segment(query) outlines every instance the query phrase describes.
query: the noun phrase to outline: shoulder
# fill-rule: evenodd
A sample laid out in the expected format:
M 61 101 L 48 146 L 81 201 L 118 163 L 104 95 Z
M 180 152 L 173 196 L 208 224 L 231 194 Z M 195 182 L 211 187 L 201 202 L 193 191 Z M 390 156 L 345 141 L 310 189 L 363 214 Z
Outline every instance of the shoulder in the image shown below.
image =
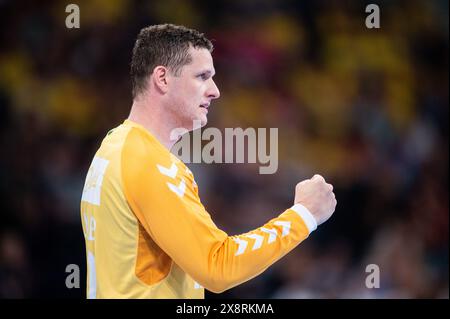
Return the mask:
M 160 162 L 164 163 L 170 161 L 170 157 L 171 153 L 167 150 L 163 149 L 162 150 L 160 145 L 159 145 L 146 134 L 141 130 L 134 128 L 130 128 L 125 139 L 122 151 L 122 158 L 123 164 L 128 165 L 135 165 L 140 166 L 140 164 L 147 164 L 151 163 L 155 164 Z

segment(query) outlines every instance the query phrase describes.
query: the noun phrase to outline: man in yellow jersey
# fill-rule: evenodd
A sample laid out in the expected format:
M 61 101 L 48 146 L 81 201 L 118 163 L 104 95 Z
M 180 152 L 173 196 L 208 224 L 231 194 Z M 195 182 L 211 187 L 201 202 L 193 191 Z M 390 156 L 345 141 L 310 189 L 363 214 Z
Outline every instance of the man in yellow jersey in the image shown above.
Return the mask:
M 107 134 L 93 159 L 86 178 L 81 200 L 81 216 L 86 245 L 87 267 L 87 298 L 204 298 L 204 289 L 218 293 L 240 284 L 258 275 L 294 248 L 333 214 L 336 204 L 333 188 L 319 174 L 296 185 L 294 205 L 260 227 L 241 235 L 231 236 L 217 228 L 201 202 L 193 174 L 170 150 L 176 141 L 171 134 L 177 127 L 192 131 L 194 120 L 205 126 L 210 103 L 221 95 L 213 79 L 215 73 L 211 53 L 213 44 L 200 33 L 184 27 L 166 24 L 147 27 L 141 30 L 134 47 L 131 64 L 133 91 L 133 105 L 128 119 Z

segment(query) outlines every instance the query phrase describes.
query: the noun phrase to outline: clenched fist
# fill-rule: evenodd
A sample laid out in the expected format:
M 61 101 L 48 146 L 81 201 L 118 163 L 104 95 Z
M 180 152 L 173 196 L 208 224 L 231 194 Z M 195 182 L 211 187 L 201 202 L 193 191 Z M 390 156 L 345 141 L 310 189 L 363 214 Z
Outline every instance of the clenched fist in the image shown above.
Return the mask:
M 298 203 L 306 207 L 316 219 L 317 225 L 321 224 L 330 218 L 334 211 L 337 203 L 333 190 L 333 186 L 327 183 L 321 175 L 314 175 L 312 179 L 304 180 L 296 185 L 294 205 Z

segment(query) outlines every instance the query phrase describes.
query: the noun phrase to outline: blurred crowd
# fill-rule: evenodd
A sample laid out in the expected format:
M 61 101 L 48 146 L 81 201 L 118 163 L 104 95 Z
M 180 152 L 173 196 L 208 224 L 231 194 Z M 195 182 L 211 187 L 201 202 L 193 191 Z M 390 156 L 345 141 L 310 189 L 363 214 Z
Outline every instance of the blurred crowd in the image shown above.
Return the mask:
M 448 259 L 449 200 L 448 193 L 448 56 L 449 34 L 448 1 L 379 1 L 381 29 L 367 29 L 365 1 L 278 1 L 272 0 L 166 1 L 78 0 L 81 18 L 79 29 L 66 29 L 66 3 L 59 1 L 4 1 L 0 2 L 0 190 L 0 298 L 42 297 L 73 298 L 85 297 L 85 249 L 79 209 L 82 188 L 91 159 L 106 133 L 127 118 L 131 104 L 131 82 L 128 74 L 132 48 L 139 29 L 148 25 L 167 22 L 186 25 L 204 32 L 214 43 L 215 80 L 222 97 L 212 104 L 208 125 L 222 130 L 227 127 L 279 128 L 279 169 L 275 175 L 259 175 L 258 164 L 188 164 L 195 174 L 202 200 L 216 224 L 232 236 L 260 226 L 293 204 L 295 183 L 319 173 L 333 184 L 338 202 L 335 214 L 303 243 L 261 275 L 220 295 L 205 294 L 210 298 L 449 298 Z M 67 289 L 65 283 L 69 263 L 79 265 L 81 270 L 81 289 Z M 368 264 L 379 266 L 379 288 L 366 288 Z

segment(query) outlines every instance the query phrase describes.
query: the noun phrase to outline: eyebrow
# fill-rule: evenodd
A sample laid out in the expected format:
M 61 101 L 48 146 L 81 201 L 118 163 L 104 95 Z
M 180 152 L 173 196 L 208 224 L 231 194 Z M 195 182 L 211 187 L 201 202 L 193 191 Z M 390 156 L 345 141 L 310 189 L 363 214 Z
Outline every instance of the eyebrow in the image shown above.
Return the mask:
M 209 76 L 213 77 L 215 75 L 215 71 L 208 70 L 204 70 L 204 71 L 199 72 L 199 74 L 207 74 Z

